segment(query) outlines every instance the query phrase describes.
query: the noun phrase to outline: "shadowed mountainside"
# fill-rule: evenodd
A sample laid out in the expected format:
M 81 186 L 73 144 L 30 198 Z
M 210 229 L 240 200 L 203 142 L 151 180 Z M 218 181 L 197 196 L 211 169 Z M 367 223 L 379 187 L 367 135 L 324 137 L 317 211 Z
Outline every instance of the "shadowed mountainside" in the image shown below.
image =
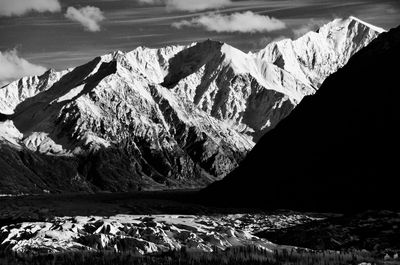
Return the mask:
M 397 207 L 395 198 L 399 191 L 395 184 L 398 177 L 398 151 L 400 146 L 399 135 L 400 112 L 398 107 L 400 95 L 398 75 L 399 71 L 398 64 L 400 60 L 400 26 L 382 34 L 368 46 L 352 57 L 347 65 L 334 74 L 327 78 L 316 95 L 311 97 L 306 97 L 296 109 L 274 129 L 264 136 L 237 169 L 230 174 L 223 180 L 211 185 L 203 191 L 203 196 L 214 203 L 259 206 L 266 208 L 275 207 L 299 207 L 317 209 L 337 209 L 363 207 Z

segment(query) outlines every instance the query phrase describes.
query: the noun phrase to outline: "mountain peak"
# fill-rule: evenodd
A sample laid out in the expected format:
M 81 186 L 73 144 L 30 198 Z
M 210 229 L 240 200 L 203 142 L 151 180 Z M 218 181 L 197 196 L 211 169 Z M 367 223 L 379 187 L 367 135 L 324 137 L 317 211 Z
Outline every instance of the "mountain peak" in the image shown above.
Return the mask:
M 379 34 L 386 31 L 385 29 L 375 26 L 353 16 L 346 18 L 337 18 L 320 27 L 316 34 L 322 34 L 328 37 L 328 38 L 332 37 L 336 40 L 345 39 L 345 35 L 349 32 L 353 32 L 356 34 Z M 336 34 L 344 34 L 343 38 L 337 38 Z M 311 32 L 304 35 L 307 36 L 310 34 L 316 32 Z
M 364 25 L 379 33 L 387 32 L 386 31 L 386 30 L 382 28 L 375 26 L 360 19 L 356 17 L 352 16 L 351 16 L 347 19 L 355 21 Z
M 295 40 L 286 39 L 268 44 L 266 47 L 255 55 L 262 60 L 266 60 L 274 64 L 288 72 L 303 83 L 316 89 L 320 87 L 325 78 L 346 64 L 350 57 L 368 44 L 379 35 L 382 29 L 375 27 L 353 17 L 346 19 L 338 18 L 322 26 L 317 32 L 311 31 Z M 333 54 L 341 55 L 332 57 Z

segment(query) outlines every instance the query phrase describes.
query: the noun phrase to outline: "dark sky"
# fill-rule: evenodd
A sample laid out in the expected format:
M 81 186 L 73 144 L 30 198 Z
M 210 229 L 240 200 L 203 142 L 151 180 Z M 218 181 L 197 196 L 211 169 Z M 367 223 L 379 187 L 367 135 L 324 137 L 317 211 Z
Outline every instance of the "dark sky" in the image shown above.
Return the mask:
M 61 6 L 57 11 L 47 12 L 34 11 L 15 15 L 0 15 L 0 51 L 4 52 L 16 48 L 20 57 L 24 58 L 34 64 L 38 64 L 48 68 L 63 69 L 81 64 L 96 56 L 115 50 L 129 51 L 140 45 L 157 47 L 174 44 L 185 44 L 210 38 L 223 41 L 243 50 L 253 50 L 261 48 L 266 45 L 269 41 L 285 37 L 293 38 L 309 29 L 338 17 L 346 17 L 353 15 L 369 23 L 388 29 L 400 25 L 400 0 L 362 0 L 358 1 L 332 0 L 264 0 L 234 1 L 224 0 L 220 7 L 213 6 L 205 10 L 179 10 L 186 7 L 166 7 L 165 0 L 53 0 L 59 2 Z M 234 24 L 229 26 L 231 30 L 211 31 L 197 22 L 199 17 L 216 16 L 221 17 L 252 10 L 250 16 L 259 15 L 272 17 L 285 25 L 270 29 L 237 32 L 233 27 L 238 26 Z M 98 7 L 103 13 L 104 19 L 98 23 L 99 31 L 89 31 L 76 21 L 66 17 L 67 7 L 81 8 L 87 6 Z M 172 24 L 183 20 L 198 26 L 192 26 L 173 27 Z M 245 18 L 245 23 L 239 19 L 240 26 L 246 26 L 248 20 L 250 29 L 253 22 Z M 224 27 L 224 19 L 218 24 L 211 24 L 211 27 Z M 10 1 L 18 2 L 24 0 L 1 0 L 13 5 Z M 184 0 L 170 0 L 177 5 Z M 15 8 L 2 4 L 2 8 Z M 205 0 L 196 0 L 200 2 Z

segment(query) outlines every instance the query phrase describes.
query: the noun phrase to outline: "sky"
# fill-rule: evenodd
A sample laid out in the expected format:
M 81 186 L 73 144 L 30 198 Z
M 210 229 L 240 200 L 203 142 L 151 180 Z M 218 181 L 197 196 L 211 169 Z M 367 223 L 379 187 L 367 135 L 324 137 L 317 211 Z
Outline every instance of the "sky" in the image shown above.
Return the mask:
M 60 70 L 82 64 L 97 56 L 117 50 L 129 51 L 139 46 L 158 47 L 177 44 L 186 44 L 207 39 L 223 41 L 244 51 L 251 51 L 263 48 L 270 42 L 284 38 L 295 38 L 336 18 L 345 18 L 352 15 L 374 25 L 388 29 L 400 25 L 400 0 L 187 0 L 0 0 L 0 85 L 26 75 L 38 74 L 49 68 Z

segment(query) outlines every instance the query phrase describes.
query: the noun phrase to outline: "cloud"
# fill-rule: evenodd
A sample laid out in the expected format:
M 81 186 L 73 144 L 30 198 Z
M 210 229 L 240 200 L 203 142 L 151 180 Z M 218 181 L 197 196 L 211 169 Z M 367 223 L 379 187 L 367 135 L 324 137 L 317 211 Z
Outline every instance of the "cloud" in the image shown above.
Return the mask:
M 83 26 L 85 30 L 93 32 L 100 31 L 100 27 L 99 22 L 103 21 L 104 17 L 103 13 L 99 8 L 90 6 L 88 6 L 78 9 L 69 6 L 66 12 L 65 17 L 73 21 L 79 22 Z
M 165 4 L 167 9 L 167 10 L 171 11 L 175 10 L 184 11 L 189 11 L 191 12 L 205 10 L 210 9 L 214 9 L 223 7 L 228 6 L 232 4 L 231 0 L 138 0 L 139 3 L 146 4 Z
M 287 38 L 287 37 L 282 35 L 282 36 L 273 37 L 265 36 L 264 36 L 257 40 L 253 42 L 253 48 L 255 49 L 264 48 L 269 44 L 273 42 L 277 42 Z
M 59 0 L 0 0 L 0 16 L 20 16 L 24 14 L 32 11 L 41 12 L 57 12 L 61 11 L 61 6 Z
M 295 38 L 298 38 L 302 36 L 311 31 L 315 31 L 321 27 L 323 25 L 329 22 L 329 20 L 320 20 L 310 19 L 310 20 L 307 24 L 295 29 L 293 29 L 293 33 Z
M 24 76 L 37 75 L 41 74 L 46 71 L 46 68 L 38 65 L 33 64 L 22 58 L 18 54 L 17 49 L 7 51 L 3 52 L 0 51 L 0 87 L 16 79 L 20 78 Z
M 284 29 L 286 26 L 284 22 L 275 18 L 267 16 L 256 14 L 250 11 L 242 13 L 233 13 L 229 15 L 218 14 L 214 13 L 207 14 L 190 20 L 182 20 L 182 21 L 173 23 L 172 26 L 179 29 L 183 27 L 200 27 L 204 28 L 208 31 L 223 32 L 239 32 L 246 33 L 267 32 Z

